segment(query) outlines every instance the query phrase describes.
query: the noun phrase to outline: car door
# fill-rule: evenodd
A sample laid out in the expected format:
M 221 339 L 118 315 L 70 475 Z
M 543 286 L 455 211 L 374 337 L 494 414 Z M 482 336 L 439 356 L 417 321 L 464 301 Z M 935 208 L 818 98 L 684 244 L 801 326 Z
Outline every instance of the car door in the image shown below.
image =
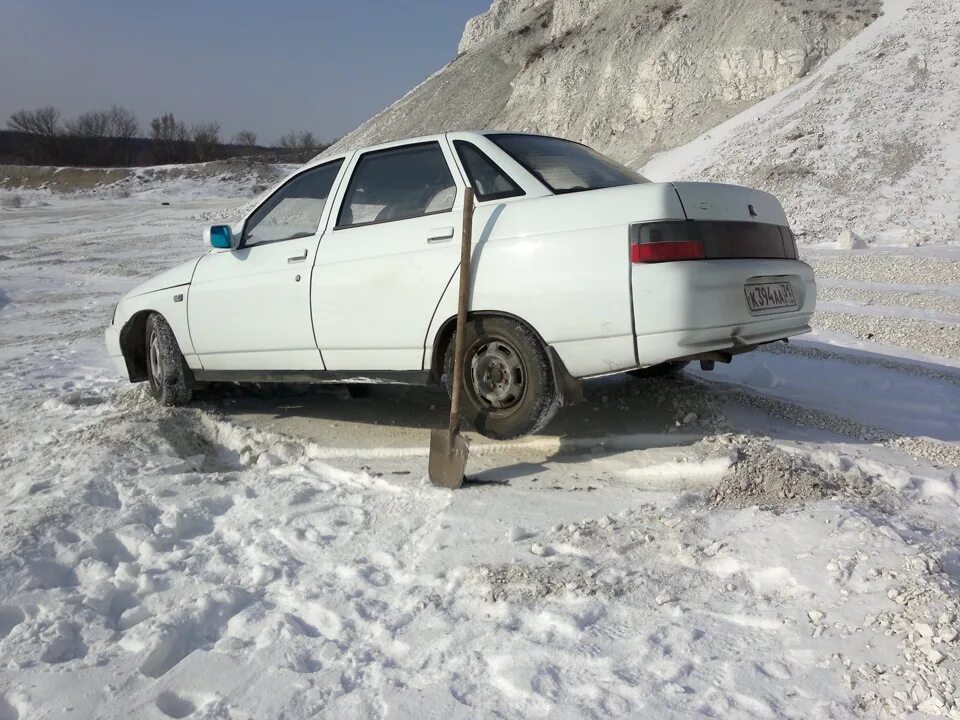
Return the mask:
M 339 196 L 333 230 L 325 234 L 319 246 L 313 277 L 312 301 L 316 336 L 328 370 L 422 370 L 424 340 L 436 306 L 459 264 L 460 252 L 462 194 L 447 143 L 432 141 L 383 148 L 359 154 L 352 163 L 349 182 L 344 182 Z
M 190 334 L 204 370 L 238 371 L 243 370 L 324 370 L 324 365 L 316 342 L 311 319 L 310 278 L 318 243 L 330 211 L 330 198 L 340 177 L 345 161 L 341 158 L 306 170 L 293 177 L 259 206 L 246 220 L 237 249 L 212 252 L 202 258 L 195 271 L 188 295 L 188 314 Z

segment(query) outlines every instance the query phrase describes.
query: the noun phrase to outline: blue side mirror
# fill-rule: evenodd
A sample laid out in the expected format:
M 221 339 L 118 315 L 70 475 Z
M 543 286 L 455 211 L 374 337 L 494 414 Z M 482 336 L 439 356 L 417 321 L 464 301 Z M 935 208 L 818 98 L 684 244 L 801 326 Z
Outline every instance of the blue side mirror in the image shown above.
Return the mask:
M 206 232 L 207 240 L 210 246 L 217 249 L 232 249 L 232 236 L 230 227 L 227 225 L 216 225 L 209 228 Z

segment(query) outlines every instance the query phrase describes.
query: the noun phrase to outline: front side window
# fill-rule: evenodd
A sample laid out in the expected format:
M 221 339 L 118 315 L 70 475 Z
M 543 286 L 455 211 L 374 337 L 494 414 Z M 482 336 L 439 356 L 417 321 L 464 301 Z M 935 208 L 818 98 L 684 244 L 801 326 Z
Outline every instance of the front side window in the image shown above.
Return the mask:
M 339 214 L 337 228 L 414 218 L 449 211 L 453 208 L 456 195 L 456 186 L 445 157 L 438 143 L 432 142 L 371 152 L 363 155 L 357 163 Z
M 454 141 L 455 147 L 469 179 L 479 201 L 497 200 L 524 195 L 523 190 L 498 166 L 494 162 L 475 146 L 467 141 Z
M 323 211 L 342 163 L 342 159 L 303 172 L 278 190 L 252 214 L 246 223 L 241 247 L 250 247 L 263 244 L 312 236 L 316 234 Z
M 620 164 L 581 144 L 562 139 L 543 136 L 500 133 L 486 136 L 546 185 L 551 191 L 557 194 L 577 192 L 650 182 L 647 179 L 625 166 Z

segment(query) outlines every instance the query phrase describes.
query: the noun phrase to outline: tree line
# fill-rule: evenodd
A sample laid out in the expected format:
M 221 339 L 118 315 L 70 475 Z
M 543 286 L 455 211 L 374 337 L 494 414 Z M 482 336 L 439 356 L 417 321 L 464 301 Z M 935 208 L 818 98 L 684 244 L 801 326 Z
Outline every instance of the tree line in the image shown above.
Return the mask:
M 81 113 L 75 117 L 64 119 L 56 107 L 46 106 L 30 110 L 18 110 L 7 119 L 7 131 L 0 130 L 0 163 L 69 165 L 78 166 L 124 166 L 200 162 L 243 156 L 255 156 L 278 162 L 303 162 L 329 146 L 317 140 L 311 131 L 293 131 L 282 136 L 273 144 L 259 145 L 256 132 L 241 129 L 228 140 L 221 137 L 221 126 L 216 122 L 204 122 L 189 126 L 169 112 L 152 119 L 146 128 L 142 128 L 135 114 L 120 106 Z

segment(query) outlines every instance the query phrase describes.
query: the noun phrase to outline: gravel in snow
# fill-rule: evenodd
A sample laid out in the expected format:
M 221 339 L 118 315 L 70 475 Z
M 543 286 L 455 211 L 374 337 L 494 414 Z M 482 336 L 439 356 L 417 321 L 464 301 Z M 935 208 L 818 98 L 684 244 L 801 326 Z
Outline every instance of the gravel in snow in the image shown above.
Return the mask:
M 818 277 L 850 281 L 926 285 L 933 290 L 939 287 L 960 287 L 960 261 L 937 257 L 925 257 L 921 255 L 865 251 L 851 251 L 846 254 L 811 254 L 803 258 L 814 268 Z
M 816 327 L 844 334 L 857 339 L 898 346 L 918 352 L 954 359 L 960 359 L 960 324 L 950 324 L 907 317 L 895 318 L 860 314 L 821 312 L 815 314 L 813 323 Z
M 893 290 L 886 291 L 830 286 L 818 286 L 818 302 L 845 302 L 871 306 L 890 307 L 894 306 L 954 315 L 960 318 L 960 296 L 935 292 L 900 292 Z
M 719 507 L 748 507 L 757 505 L 781 507 L 785 504 L 815 501 L 829 497 L 844 496 L 868 497 L 877 491 L 877 483 L 856 468 L 845 474 L 832 470 L 826 471 L 806 456 L 787 452 L 768 443 L 748 438 L 741 438 L 734 445 L 734 438 L 722 437 L 718 442 L 732 446 L 731 467 L 711 492 L 712 503 Z

